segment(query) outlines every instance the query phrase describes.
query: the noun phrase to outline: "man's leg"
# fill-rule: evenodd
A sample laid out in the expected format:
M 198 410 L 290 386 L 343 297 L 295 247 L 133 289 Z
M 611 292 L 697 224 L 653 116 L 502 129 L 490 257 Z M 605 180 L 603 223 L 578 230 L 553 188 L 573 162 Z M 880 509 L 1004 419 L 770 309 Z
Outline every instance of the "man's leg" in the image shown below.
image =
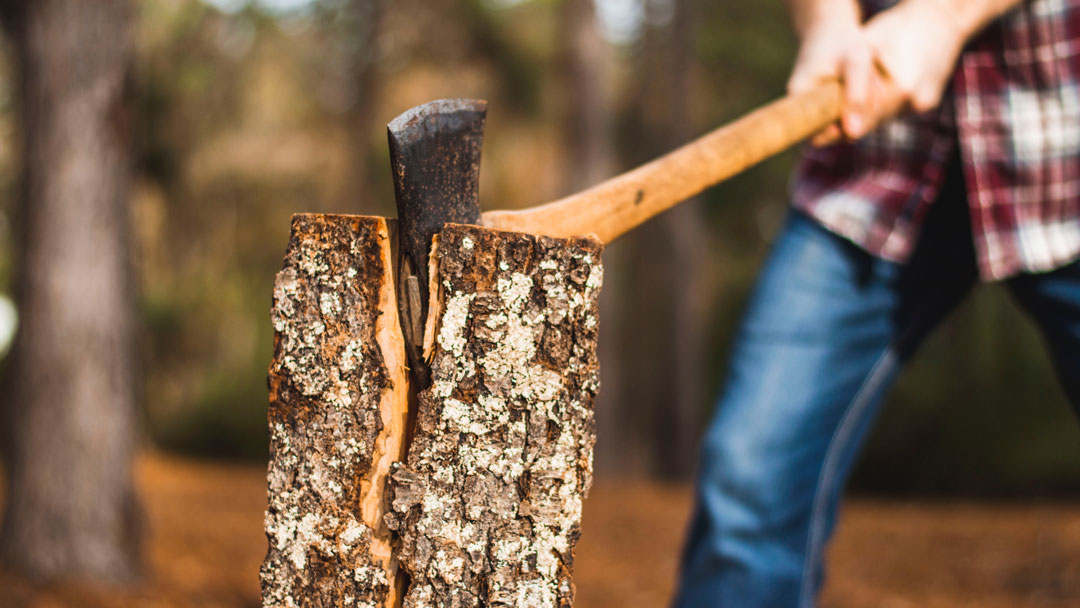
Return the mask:
M 976 278 L 962 190 L 955 184 L 945 192 L 959 203 L 933 205 L 913 260 L 904 266 L 878 260 L 793 211 L 764 268 L 735 344 L 727 382 L 703 445 L 695 512 L 683 560 L 680 589 L 675 604 L 680 607 L 788 608 L 812 605 L 821 579 L 823 549 L 833 525 L 838 500 L 856 452 L 878 403 L 904 360 L 926 334 L 965 296 Z
M 1021 275 L 1009 280 L 1007 284 L 1013 296 L 1031 317 L 1039 328 L 1047 344 L 1063 389 L 1076 411 L 1080 416 L 1080 262 L 1076 262 L 1049 273 Z

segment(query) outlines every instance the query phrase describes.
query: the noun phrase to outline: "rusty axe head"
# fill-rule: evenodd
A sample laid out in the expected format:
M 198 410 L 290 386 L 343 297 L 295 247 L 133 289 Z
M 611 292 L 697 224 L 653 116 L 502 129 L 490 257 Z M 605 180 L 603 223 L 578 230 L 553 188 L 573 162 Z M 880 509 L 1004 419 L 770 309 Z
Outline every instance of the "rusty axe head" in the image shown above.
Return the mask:
M 400 247 L 402 255 L 401 274 L 404 280 L 403 325 L 414 369 L 419 367 L 417 351 L 422 339 L 422 324 L 427 312 L 428 261 L 433 237 L 447 223 L 480 224 L 480 211 L 478 196 L 480 155 L 486 112 L 486 101 L 465 99 L 444 99 L 417 106 L 400 115 L 388 124 L 388 136 L 398 214 Z
M 477 224 L 481 220 L 478 196 L 480 154 L 486 113 L 486 101 L 463 99 L 445 99 L 424 104 L 406 111 L 388 124 L 388 135 L 402 247 L 414 270 L 426 277 L 428 256 L 432 237 L 447 223 Z

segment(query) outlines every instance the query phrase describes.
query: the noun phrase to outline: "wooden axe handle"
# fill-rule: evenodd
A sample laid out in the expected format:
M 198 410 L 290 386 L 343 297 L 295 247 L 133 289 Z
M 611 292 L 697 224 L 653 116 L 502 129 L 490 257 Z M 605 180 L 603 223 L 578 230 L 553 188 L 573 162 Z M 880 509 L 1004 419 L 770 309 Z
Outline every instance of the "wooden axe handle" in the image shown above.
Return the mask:
M 493 211 L 482 213 L 482 224 L 494 228 L 558 237 L 593 235 L 606 244 L 650 218 L 713 185 L 803 140 L 839 119 L 842 102 L 841 84 L 830 82 L 810 91 L 782 98 L 646 164 L 580 192 L 552 202 L 527 209 Z

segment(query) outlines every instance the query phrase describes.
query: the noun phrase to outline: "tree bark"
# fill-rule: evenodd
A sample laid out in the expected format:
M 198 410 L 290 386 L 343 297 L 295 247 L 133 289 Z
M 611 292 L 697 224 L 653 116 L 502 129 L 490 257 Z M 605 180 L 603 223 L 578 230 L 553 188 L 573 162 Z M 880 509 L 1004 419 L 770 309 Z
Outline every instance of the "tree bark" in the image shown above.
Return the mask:
M 590 486 L 594 432 L 592 403 L 600 384 L 596 351 L 598 298 L 602 272 L 599 243 L 585 239 L 556 239 L 452 225 L 438 235 L 432 312 L 437 324 L 429 335 L 433 385 L 419 395 L 418 420 L 406 465 L 397 465 L 392 475 L 390 527 L 401 535 L 401 564 L 412 579 L 403 603 L 406 608 L 437 606 L 570 606 L 573 596 L 570 570 L 579 529 L 582 501 Z
M 261 570 L 263 606 L 393 606 L 400 595 L 390 533 L 383 522 L 386 478 L 391 464 L 404 456 L 407 397 L 405 354 L 394 295 L 389 227 L 384 219 L 358 216 L 298 215 L 293 218 L 292 233 L 283 268 L 276 278 L 271 316 L 275 331 L 275 353 L 269 370 L 271 455 L 268 477 L 269 501 L 265 525 L 270 548 Z
M 24 177 L 20 214 L 23 224 L 18 291 L 21 328 L 15 344 L 6 412 L 10 429 L 8 499 L 0 541 L 3 558 L 34 578 L 83 577 L 116 581 L 132 579 L 138 572 L 138 539 L 132 469 L 135 429 L 137 377 L 134 356 L 134 318 L 128 206 L 132 159 L 127 86 L 132 56 L 130 4 L 123 0 L 44 0 L 5 4 L 5 16 L 16 45 L 20 66 Z

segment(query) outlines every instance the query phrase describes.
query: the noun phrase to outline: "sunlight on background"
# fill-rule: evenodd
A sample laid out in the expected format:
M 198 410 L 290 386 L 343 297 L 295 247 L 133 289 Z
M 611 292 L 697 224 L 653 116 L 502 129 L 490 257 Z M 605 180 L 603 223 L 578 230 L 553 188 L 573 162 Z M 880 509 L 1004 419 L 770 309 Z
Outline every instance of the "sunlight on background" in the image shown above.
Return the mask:
M 260 8 L 274 14 L 284 14 L 304 10 L 308 8 L 313 4 L 314 0 L 203 0 L 208 4 L 214 6 L 220 10 L 227 13 L 234 13 L 239 11 L 249 4 L 255 4 Z
M 637 38 L 645 21 L 644 0 L 595 0 L 599 28 L 603 37 L 611 44 L 629 44 Z M 265 11 L 279 15 L 286 15 L 292 13 L 301 13 L 309 9 L 316 0 L 202 0 L 226 13 L 234 14 L 250 4 L 254 4 Z M 485 0 L 485 4 L 491 8 L 506 9 L 529 3 L 530 0 Z M 669 8 L 668 12 L 660 9 L 658 21 L 668 21 L 673 11 L 672 2 L 657 2 L 656 6 L 662 9 Z
M 596 0 L 596 14 L 602 36 L 609 42 L 615 44 L 628 44 L 637 38 L 644 21 L 644 12 L 643 0 Z
M 18 324 L 17 312 L 13 302 L 7 296 L 0 294 L 0 358 L 6 353 L 10 346 Z

